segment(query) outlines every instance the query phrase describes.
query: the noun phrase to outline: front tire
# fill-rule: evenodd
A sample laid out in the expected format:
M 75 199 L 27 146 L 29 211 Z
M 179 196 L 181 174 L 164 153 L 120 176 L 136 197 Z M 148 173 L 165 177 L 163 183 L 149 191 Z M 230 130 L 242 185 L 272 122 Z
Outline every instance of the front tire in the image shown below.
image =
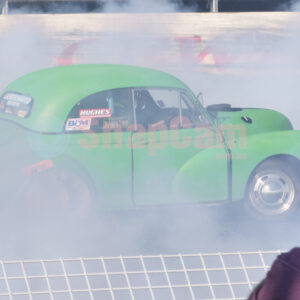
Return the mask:
M 287 162 L 277 159 L 274 159 L 266 161 L 256 168 L 250 178 L 246 194 L 246 207 L 253 213 L 272 219 L 288 215 L 295 211 L 299 205 L 299 195 L 300 189 L 299 180 L 299 176 L 294 167 Z

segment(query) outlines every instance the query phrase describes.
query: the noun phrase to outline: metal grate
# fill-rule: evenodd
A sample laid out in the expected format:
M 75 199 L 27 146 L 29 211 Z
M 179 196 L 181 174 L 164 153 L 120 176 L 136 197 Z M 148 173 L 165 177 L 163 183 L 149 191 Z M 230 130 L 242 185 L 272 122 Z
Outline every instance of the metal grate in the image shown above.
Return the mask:
M 91 258 L 14 261 L 0 261 L 0 299 L 21 300 L 25 299 L 36 300 L 69 300 L 130 300 L 192 300 L 199 299 L 203 300 L 218 299 L 246 299 L 252 289 L 265 275 L 269 267 L 275 258 L 282 251 L 259 251 L 253 252 L 216 253 L 140 256 L 101 257 Z

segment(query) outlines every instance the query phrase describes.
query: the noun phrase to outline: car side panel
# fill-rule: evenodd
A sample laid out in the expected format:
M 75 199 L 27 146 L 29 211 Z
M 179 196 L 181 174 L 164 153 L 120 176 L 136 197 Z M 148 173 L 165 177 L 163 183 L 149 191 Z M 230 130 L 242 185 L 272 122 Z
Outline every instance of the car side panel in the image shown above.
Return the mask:
M 218 145 L 215 145 L 200 152 L 188 160 L 180 169 L 177 173 L 172 185 L 172 192 L 175 196 L 183 199 L 187 202 L 198 203 L 226 201 L 228 198 L 228 154 L 226 148 L 222 144 Z
M 209 126 L 156 132 L 136 133 L 133 135 L 137 147 L 133 150 L 134 156 L 134 189 L 135 203 L 138 205 L 155 205 L 173 203 L 179 203 L 184 204 L 225 200 L 227 197 L 227 159 L 226 150 L 222 143 L 216 145 L 216 139 L 215 130 Z M 220 186 L 217 190 L 215 187 L 216 183 Z
M 4 199 L 9 198 L 18 189 L 26 188 L 26 183 L 30 176 L 37 173 L 47 171 L 47 169 L 33 168 L 37 163 L 45 161 L 51 162 L 50 168 L 66 169 L 77 173 L 93 190 L 92 192 L 97 196 L 94 207 L 105 210 L 129 208 L 133 206 L 132 199 L 131 182 L 132 162 L 130 142 L 131 138 L 131 132 L 113 133 L 103 134 L 97 133 L 59 134 L 43 134 L 31 131 L 11 122 L 4 121 L 0 121 L 1 137 L 0 142 L 4 144 L 1 147 L 0 157 L 1 169 L 0 173 L 2 178 L 1 187 L 7 187 L 7 192 L 2 188 L 0 194 Z M 128 148 L 125 144 L 129 141 Z
M 84 169 L 88 171 L 88 175 L 91 179 L 96 190 L 97 199 L 96 200 L 96 206 L 100 209 L 106 210 L 131 208 L 133 206 L 132 199 L 132 180 L 131 176 L 132 168 L 132 162 L 130 142 L 131 138 L 131 132 L 125 132 L 115 133 L 92 133 L 70 134 L 68 146 L 64 152 L 64 156 L 56 158 L 56 163 L 66 167 L 70 160 L 74 161 L 81 165 Z

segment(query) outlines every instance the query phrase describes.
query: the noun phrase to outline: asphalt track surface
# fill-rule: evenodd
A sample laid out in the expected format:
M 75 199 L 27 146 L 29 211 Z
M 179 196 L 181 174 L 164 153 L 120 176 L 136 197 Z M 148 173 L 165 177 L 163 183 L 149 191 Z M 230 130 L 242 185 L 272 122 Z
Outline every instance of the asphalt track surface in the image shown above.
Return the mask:
M 66 257 L 92 257 L 105 256 L 163 254 L 192 253 L 268 250 L 282 250 L 289 249 L 299 244 L 298 228 L 300 223 L 297 213 L 283 220 L 269 221 L 252 217 L 241 212 L 241 205 L 227 206 L 222 205 L 214 207 L 195 207 L 177 208 L 167 207 L 151 209 L 136 212 L 132 211 L 107 213 L 82 220 L 67 217 L 55 219 L 50 216 L 34 219 L 25 218 L 20 214 L 18 218 L 6 215 L 0 218 L 0 238 L 2 242 L 0 249 L 0 256 L 2 260 L 17 259 L 49 258 Z

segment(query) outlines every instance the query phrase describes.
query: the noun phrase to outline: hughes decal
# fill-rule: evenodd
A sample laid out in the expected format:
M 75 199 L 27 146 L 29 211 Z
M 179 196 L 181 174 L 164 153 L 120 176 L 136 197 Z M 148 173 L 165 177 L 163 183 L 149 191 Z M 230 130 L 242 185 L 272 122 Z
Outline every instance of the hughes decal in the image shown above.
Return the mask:
M 88 109 L 80 110 L 79 113 L 80 118 L 87 118 L 85 117 L 92 118 L 106 118 L 111 117 L 112 114 L 111 109 L 105 108 L 101 109 Z

